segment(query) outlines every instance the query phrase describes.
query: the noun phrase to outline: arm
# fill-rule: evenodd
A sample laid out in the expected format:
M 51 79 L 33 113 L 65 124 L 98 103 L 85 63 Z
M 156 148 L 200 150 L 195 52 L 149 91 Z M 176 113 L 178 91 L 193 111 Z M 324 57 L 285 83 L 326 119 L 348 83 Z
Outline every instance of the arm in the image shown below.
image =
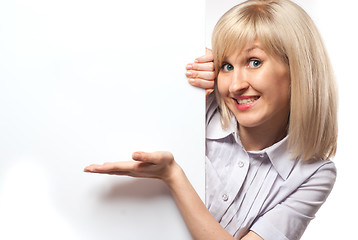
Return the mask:
M 172 154 L 168 152 L 158 152 L 150 153 L 138 152 L 133 154 L 133 161 L 106 163 L 101 165 L 93 164 L 84 169 L 85 172 L 100 173 L 105 174 L 126 175 L 136 177 L 143 177 L 158 178 L 163 180 L 167 184 L 189 230 L 193 238 L 197 240 L 218 240 L 216 239 L 225 240 L 234 239 L 230 234 L 226 232 L 216 220 L 215 220 L 199 197 L 184 173 L 180 166 L 176 163 Z M 251 232 L 242 239 L 249 240 L 260 240 L 256 234 Z

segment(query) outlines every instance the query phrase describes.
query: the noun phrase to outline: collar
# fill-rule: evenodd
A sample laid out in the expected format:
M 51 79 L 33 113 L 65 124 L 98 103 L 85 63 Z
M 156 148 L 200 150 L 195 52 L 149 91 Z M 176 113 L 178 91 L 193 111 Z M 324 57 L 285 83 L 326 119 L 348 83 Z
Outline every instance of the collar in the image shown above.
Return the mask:
M 273 166 L 277 172 L 278 172 L 282 179 L 286 180 L 290 174 L 298 159 L 292 158 L 291 154 L 288 148 L 288 135 L 285 138 L 269 147 L 259 151 L 253 151 L 247 152 L 242 146 L 240 138 L 237 129 L 237 122 L 235 118 L 231 120 L 227 129 L 222 129 L 221 124 L 221 118 L 220 114 L 216 108 L 208 114 L 209 118 L 207 119 L 206 138 L 211 140 L 215 140 L 222 139 L 231 135 L 235 136 L 236 141 L 243 150 L 248 153 L 255 154 L 262 154 L 267 155 Z
M 207 119 L 206 136 L 207 139 L 212 139 L 212 140 L 225 138 L 226 137 L 231 134 L 236 134 L 237 124 L 236 120 L 233 116 L 233 118 L 229 123 L 228 127 L 225 129 L 222 128 L 221 120 L 221 116 L 217 108 L 209 115 L 211 115 L 210 119 Z
M 275 169 L 279 174 L 282 179 L 286 180 L 290 174 L 298 159 L 292 157 L 292 155 L 288 148 L 288 136 L 285 137 L 285 138 L 269 147 L 259 151 L 250 151 L 250 153 L 261 154 L 266 154 Z

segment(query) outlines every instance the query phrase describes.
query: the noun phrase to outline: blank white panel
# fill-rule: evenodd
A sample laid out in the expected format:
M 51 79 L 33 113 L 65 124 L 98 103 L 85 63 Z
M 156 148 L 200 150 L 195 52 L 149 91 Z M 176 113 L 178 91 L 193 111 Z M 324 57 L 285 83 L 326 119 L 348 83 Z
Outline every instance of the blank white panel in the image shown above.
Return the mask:
M 166 186 L 158 180 L 148 180 L 83 173 L 83 168 L 89 164 L 131 159 L 132 151 L 149 151 L 166 150 L 171 151 L 202 198 L 204 194 L 205 120 L 205 97 L 203 91 L 190 87 L 185 76 L 185 65 L 196 57 L 204 54 L 205 38 L 205 2 L 184 0 L 175 2 L 162 0 L 147 1 L 81 0 L 43 1 L 1 0 L 0 8 L 0 239 L 71 239 L 75 240 L 122 239 L 191 239 Z

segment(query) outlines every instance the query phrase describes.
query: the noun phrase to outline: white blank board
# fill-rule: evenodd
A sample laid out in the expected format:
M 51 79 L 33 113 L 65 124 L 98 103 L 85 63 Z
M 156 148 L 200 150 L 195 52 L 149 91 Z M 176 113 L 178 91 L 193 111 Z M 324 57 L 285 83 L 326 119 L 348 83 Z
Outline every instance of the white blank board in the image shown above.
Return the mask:
M 185 0 L 175 2 L 162 0 L 147 1 L 81 0 L 28 1 L 24 0 L 1 0 L 0 5 L 0 239 L 14 240 L 23 239 L 71 239 L 76 240 L 123 239 L 127 240 L 146 239 L 191 239 L 166 186 L 158 180 L 135 179 L 126 177 L 97 175 L 82 172 L 86 165 L 111 161 L 129 160 L 133 151 L 148 151 L 167 150 L 172 152 L 199 194 L 203 199 L 205 174 L 204 160 L 205 154 L 205 99 L 203 91 L 189 86 L 185 76 L 185 64 L 204 54 L 205 38 L 205 2 Z

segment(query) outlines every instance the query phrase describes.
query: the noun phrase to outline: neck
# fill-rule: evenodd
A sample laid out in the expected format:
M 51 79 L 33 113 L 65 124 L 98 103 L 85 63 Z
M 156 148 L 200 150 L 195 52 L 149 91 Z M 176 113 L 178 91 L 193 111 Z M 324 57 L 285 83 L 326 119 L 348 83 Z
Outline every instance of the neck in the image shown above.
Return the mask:
M 257 151 L 262 150 L 278 142 L 284 138 L 287 134 L 288 126 L 287 122 L 281 124 L 277 124 L 274 126 L 270 126 L 266 127 L 262 126 L 258 127 L 244 127 L 239 125 L 239 133 L 241 142 L 246 151 Z

